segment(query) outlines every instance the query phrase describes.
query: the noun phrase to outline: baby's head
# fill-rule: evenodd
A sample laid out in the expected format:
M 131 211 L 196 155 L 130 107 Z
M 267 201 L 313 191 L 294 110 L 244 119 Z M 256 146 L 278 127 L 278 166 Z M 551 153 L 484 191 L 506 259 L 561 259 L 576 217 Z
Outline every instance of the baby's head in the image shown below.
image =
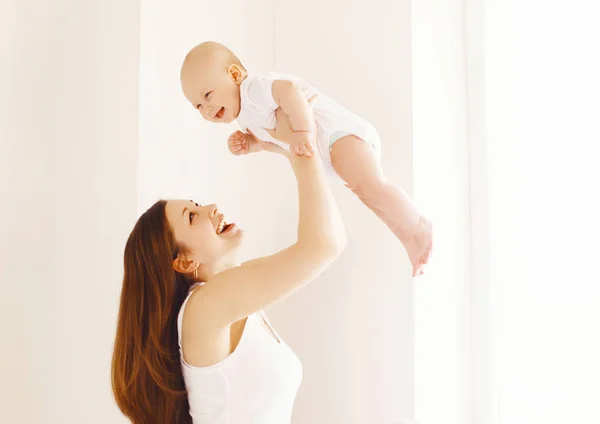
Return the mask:
M 186 56 L 182 66 L 180 75 L 182 88 L 184 95 L 206 120 L 217 123 L 230 123 L 238 117 L 240 110 L 240 85 L 247 76 L 247 72 L 235 54 L 226 47 L 216 42 L 205 42 L 194 47 Z

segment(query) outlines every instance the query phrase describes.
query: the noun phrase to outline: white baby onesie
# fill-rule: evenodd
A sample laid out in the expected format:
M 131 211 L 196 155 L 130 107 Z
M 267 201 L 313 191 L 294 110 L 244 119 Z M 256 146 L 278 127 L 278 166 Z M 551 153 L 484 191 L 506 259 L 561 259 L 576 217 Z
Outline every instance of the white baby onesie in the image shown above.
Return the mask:
M 273 142 L 289 150 L 289 146 L 273 138 L 264 128 L 274 129 L 276 121 L 275 111 L 278 107 L 272 95 L 272 85 L 274 80 L 289 80 L 295 82 L 301 89 L 307 100 L 316 94 L 319 94 L 312 106 L 317 128 L 317 147 L 326 169 L 332 177 L 341 181 L 335 172 L 331 163 L 330 150 L 333 143 L 344 135 L 353 134 L 373 146 L 379 158 L 381 154 L 381 146 L 378 134 L 374 127 L 367 121 L 352 113 L 299 78 L 287 75 L 270 73 L 270 74 L 249 77 L 243 81 L 240 88 L 241 102 L 241 108 L 237 121 L 243 131 L 249 130 L 258 138 L 264 141 Z

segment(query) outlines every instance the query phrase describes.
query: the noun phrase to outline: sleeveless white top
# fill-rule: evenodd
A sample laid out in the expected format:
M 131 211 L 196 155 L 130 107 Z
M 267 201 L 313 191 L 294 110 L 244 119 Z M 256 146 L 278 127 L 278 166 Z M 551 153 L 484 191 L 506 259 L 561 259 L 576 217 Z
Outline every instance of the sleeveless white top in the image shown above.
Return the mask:
M 272 328 L 262 311 L 248 317 L 238 345 L 228 357 L 215 365 L 203 367 L 191 366 L 184 360 L 181 341 L 183 314 L 194 285 L 183 303 L 178 316 L 178 335 L 182 370 L 189 401 L 191 415 L 195 424 L 290 424 L 293 405 L 302 377 L 302 367 L 298 358 Z

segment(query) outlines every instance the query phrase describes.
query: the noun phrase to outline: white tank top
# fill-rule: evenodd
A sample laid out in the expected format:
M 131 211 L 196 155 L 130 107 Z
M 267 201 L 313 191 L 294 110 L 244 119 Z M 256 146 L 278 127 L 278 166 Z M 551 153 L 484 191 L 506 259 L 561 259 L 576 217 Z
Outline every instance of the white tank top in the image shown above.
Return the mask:
M 272 328 L 262 311 L 249 316 L 237 347 L 227 358 L 212 366 L 200 367 L 190 366 L 184 359 L 181 344 L 182 325 L 184 310 L 194 287 L 193 285 L 179 312 L 178 321 L 179 346 L 183 375 L 189 399 L 190 411 L 194 424 L 290 424 L 293 405 L 302 377 L 302 367 L 298 358 Z

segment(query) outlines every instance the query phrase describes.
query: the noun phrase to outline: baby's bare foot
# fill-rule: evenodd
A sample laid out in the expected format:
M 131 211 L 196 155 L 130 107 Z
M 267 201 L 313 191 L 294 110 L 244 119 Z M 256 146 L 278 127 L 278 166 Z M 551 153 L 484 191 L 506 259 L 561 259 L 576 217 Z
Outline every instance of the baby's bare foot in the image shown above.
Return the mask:
M 425 266 L 428 262 L 432 251 L 432 225 L 429 221 L 422 217 L 421 216 L 418 226 L 405 237 L 404 236 L 402 241 L 409 257 L 410 262 L 413 266 L 413 277 L 417 277 L 423 274 Z

